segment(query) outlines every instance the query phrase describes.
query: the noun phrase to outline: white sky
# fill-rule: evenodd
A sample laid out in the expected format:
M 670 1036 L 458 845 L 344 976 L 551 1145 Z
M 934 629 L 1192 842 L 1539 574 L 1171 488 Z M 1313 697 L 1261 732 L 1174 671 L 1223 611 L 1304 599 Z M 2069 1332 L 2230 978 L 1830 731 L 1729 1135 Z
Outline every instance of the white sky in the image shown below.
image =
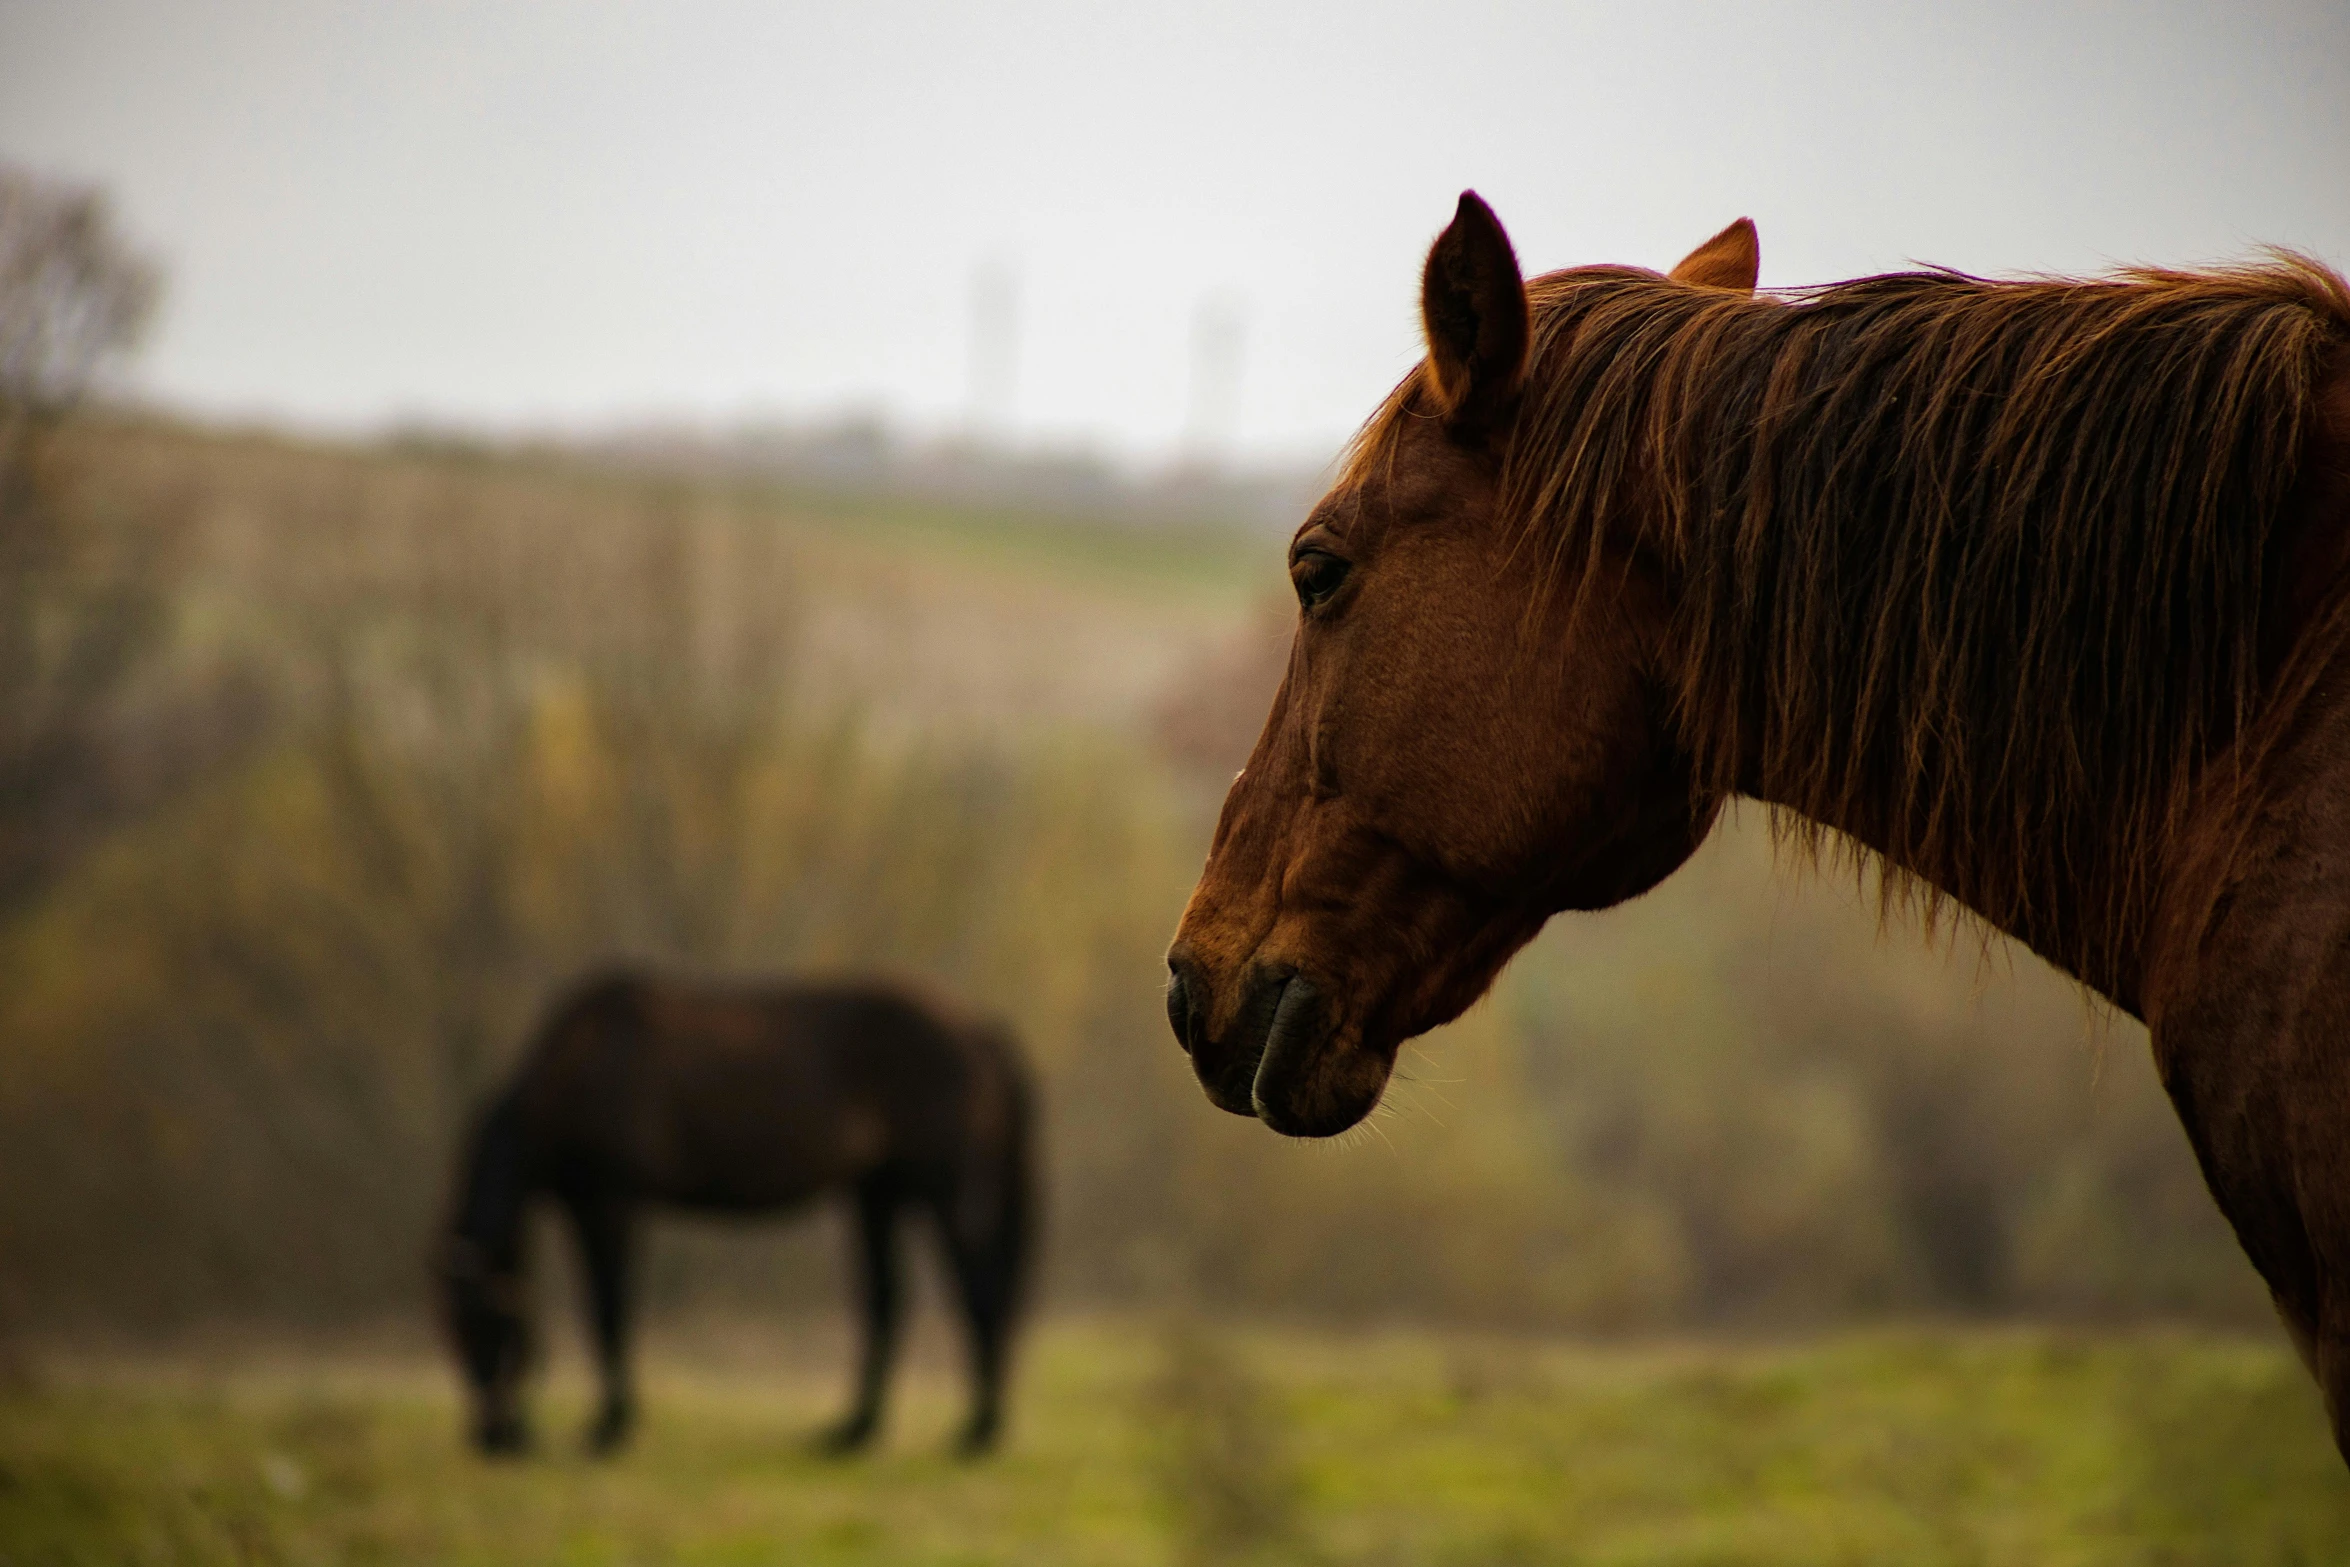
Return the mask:
M 1603 259 L 1663 265 L 1741 212 L 1761 224 L 1766 283 L 1813 282 L 1926 259 L 1994 273 L 2215 258 L 2274 241 L 2350 267 L 2350 3 L 1694 5 L 1058 4 L 269 4 L 134 0 L 0 0 L 0 157 L 103 183 L 171 272 L 165 317 L 137 373 L 147 391 L 206 412 L 360 428 L 411 416 L 505 427 L 664 415 L 813 417 L 858 408 L 941 429 L 965 407 L 974 269 L 1000 263 L 1018 275 L 1017 435 L 1155 459 L 1181 436 L 1197 302 L 1240 300 L 1247 324 L 1236 443 L 1250 457 L 1324 457 L 1417 353 L 1413 307 L 1420 254 L 1465 185 L 1494 202 L 1530 270 Z

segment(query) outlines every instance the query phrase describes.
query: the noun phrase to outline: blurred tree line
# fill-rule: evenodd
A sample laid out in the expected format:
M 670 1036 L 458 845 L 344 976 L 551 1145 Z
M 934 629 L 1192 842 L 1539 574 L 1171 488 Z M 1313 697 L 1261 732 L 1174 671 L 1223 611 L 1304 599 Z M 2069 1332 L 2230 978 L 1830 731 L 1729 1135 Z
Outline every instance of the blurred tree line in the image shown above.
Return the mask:
M 134 528 L 78 510 L 79 493 L 57 472 L 53 436 L 100 372 L 135 343 L 154 309 L 160 274 L 119 237 L 103 199 L 92 190 L 58 186 L 0 165 L 0 914 L 16 910 L 40 892 L 90 839 L 129 807 L 138 782 L 125 774 L 118 736 L 108 731 L 109 704 L 156 629 L 160 585 Z
M 1287 637 L 1271 616 L 1125 728 L 905 724 L 804 677 L 800 625 L 829 571 L 776 496 L 451 450 L 336 449 L 70 409 L 73 391 L 136 331 L 155 285 L 86 195 L 0 186 L 0 286 L 9 415 L 0 591 L 7 729 L 0 774 L 0 1314 L 29 1332 L 158 1331 L 214 1320 L 316 1328 L 424 1318 L 424 1259 L 460 1130 L 554 993 L 589 963 L 630 959 L 712 974 L 886 968 L 932 977 L 1014 1021 L 1041 1069 L 1047 1108 L 1049 1293 L 1063 1304 L 1145 1304 L 1606 1331 L 1828 1321 L 1914 1311 L 2262 1318 L 2257 1288 L 2204 1194 L 2132 1027 L 2092 1028 L 2073 990 L 2023 956 L 1931 953 L 1836 878 L 1775 877 L 1758 822 L 1741 823 L 1661 892 L 1622 912 L 1559 922 L 1470 1017 L 1411 1052 L 1384 1118 L 1335 1147 L 1291 1145 L 1204 1105 L 1159 1011 L 1160 954 L 1200 859 L 1216 796 L 1255 734 Z M 656 1302 L 723 1307 L 834 1304 L 823 1236 L 670 1231 L 652 1258 Z M 113 305 L 21 325 L 20 234 L 87 251 Z

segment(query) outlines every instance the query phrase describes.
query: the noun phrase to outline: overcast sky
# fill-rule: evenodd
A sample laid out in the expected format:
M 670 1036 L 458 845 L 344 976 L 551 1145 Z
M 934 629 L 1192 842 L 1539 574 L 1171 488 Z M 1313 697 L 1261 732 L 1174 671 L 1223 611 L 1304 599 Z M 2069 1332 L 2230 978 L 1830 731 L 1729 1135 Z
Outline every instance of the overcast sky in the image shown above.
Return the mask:
M 413 417 L 510 427 L 672 415 L 722 419 L 876 410 L 919 430 L 949 429 L 968 408 L 975 276 L 1016 279 L 1018 353 L 1008 420 L 1018 438 L 1162 458 L 1182 439 L 1200 301 L 1243 350 L 1233 440 L 1243 456 L 1322 458 L 1417 354 L 1413 305 L 1420 254 L 1466 185 L 1492 200 L 1532 270 L 1601 259 L 1662 265 L 1742 212 L 1760 223 L 1766 283 L 1812 282 L 1926 260 L 2000 274 L 2216 258 L 2279 242 L 2350 267 L 2350 3 L 1688 5 L 938 4 L 190 4 L 183 0 L 0 0 L 0 157 L 111 187 L 125 223 L 169 265 L 167 312 L 136 373 L 147 391 L 206 412 L 361 428 Z

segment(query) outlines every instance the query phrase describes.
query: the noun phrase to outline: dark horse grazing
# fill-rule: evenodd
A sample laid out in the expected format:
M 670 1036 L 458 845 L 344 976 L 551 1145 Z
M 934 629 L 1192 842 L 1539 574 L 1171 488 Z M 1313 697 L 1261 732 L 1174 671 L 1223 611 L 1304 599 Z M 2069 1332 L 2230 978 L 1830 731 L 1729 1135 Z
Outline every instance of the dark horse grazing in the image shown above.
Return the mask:
M 1169 1014 L 1212 1101 L 1291 1135 L 1329 1135 L 1357 1123 L 1380 1099 L 1401 1041 L 1459 1015 L 1555 911 L 1600 909 L 1645 892 L 1689 857 L 1729 796 L 1767 801 L 1815 848 L 1832 831 L 1881 856 L 1891 893 L 1954 900 L 2149 1024 L 2158 1065 L 2209 1181 L 2326 1394 L 2338 1442 L 2350 1442 L 2350 286 L 2317 263 L 2290 257 L 2235 270 L 2002 283 L 1926 271 L 1758 299 L 1753 228 L 1735 223 L 1667 276 L 1614 266 L 1523 279 L 1493 213 L 1468 194 L 1425 263 L 1426 356 L 1363 430 L 1344 473 L 1295 536 L 1288 560 L 1301 611 L 1288 672 L 1170 950 Z
M 855 1406 L 825 1440 L 836 1450 L 856 1449 L 874 1434 L 902 1313 L 895 1233 L 899 1216 L 913 1208 L 933 1216 L 968 1322 L 976 1395 L 960 1447 L 981 1452 L 998 1434 L 1006 1359 L 1032 1222 L 1032 1111 L 1024 1067 L 1009 1035 L 884 986 L 855 984 L 717 988 L 617 975 L 588 983 L 552 1011 L 513 1082 L 484 1111 L 467 1149 L 440 1263 L 446 1321 L 475 1399 L 474 1437 L 486 1452 L 513 1452 L 527 1444 L 519 1393 L 527 1358 L 523 1244 L 525 1209 L 536 1195 L 551 1195 L 568 1215 L 583 1265 L 604 1393 L 590 1445 L 608 1451 L 625 1442 L 634 1416 L 627 1355 L 631 1245 L 639 1210 L 647 1205 L 758 1214 L 791 1208 L 835 1188 L 853 1193 L 858 1222 L 865 1338 Z

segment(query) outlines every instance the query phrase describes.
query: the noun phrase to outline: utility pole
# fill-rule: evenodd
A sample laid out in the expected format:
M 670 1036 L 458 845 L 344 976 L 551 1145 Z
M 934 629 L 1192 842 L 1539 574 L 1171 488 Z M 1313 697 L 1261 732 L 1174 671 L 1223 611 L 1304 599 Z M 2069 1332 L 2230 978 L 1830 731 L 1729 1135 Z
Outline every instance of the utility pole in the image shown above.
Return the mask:
M 1018 341 L 1018 277 L 1010 264 L 987 260 L 973 269 L 970 294 L 970 338 L 965 436 L 974 444 L 1009 441 L 1014 416 Z
M 1213 290 L 1201 296 L 1194 312 L 1189 396 L 1183 445 L 1186 462 L 1208 467 L 1228 458 L 1237 428 L 1245 346 L 1245 300 L 1233 290 Z

